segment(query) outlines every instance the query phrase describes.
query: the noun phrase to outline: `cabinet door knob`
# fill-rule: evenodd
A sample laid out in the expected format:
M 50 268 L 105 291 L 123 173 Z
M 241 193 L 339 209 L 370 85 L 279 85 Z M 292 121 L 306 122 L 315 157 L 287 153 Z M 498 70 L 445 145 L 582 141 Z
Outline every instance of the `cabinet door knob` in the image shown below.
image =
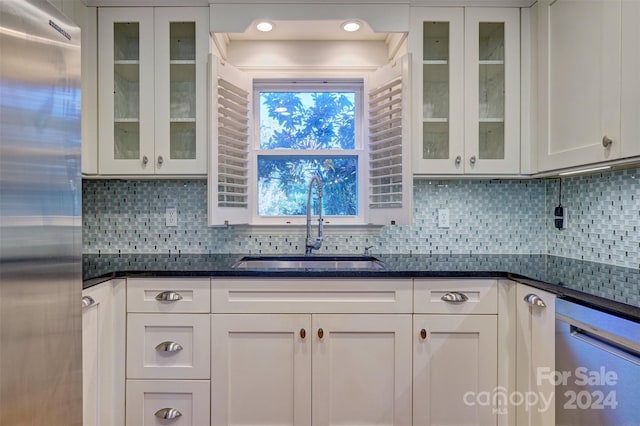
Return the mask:
M 427 336 L 427 332 L 424 328 L 420 330 L 420 336 L 422 340 L 426 340 Z
M 604 148 L 608 148 L 613 144 L 613 140 L 607 136 L 605 134 L 602 139 L 602 144 Z
M 468 298 L 465 294 L 458 292 L 453 291 L 455 292 L 450 292 L 442 296 L 441 299 L 442 300 L 449 303 L 460 303 L 464 302 L 468 300 Z
M 179 293 L 172 291 L 166 291 L 159 293 L 155 298 L 157 301 L 170 302 L 178 301 L 183 299 L 183 298 Z
M 158 158 L 157 162 L 158 166 L 162 166 L 162 165 L 164 161 L 163 156 L 158 156 Z
M 317 334 L 318 332 L 318 336 L 321 340 L 323 338 L 324 334 L 324 332 L 322 328 L 319 328 Z
M 301 338 L 301 339 L 305 339 L 306 337 L 306 330 L 303 328 L 301 328 L 299 333 Z
M 170 341 L 164 341 L 166 342 L 159 343 L 155 348 L 156 351 L 163 352 L 177 352 L 182 350 L 183 348 L 179 343 Z
M 476 156 L 472 156 L 469 161 L 471 165 L 475 165 L 476 161 Z
M 462 161 L 462 158 L 459 154 L 455 159 L 455 163 L 456 165 L 460 165 Z
M 528 294 L 524 297 L 524 301 L 528 303 L 529 305 L 543 308 L 546 307 L 546 304 L 538 295 L 530 293 L 532 294 Z
M 154 413 L 154 415 L 158 418 L 166 420 L 171 420 L 182 416 L 181 412 L 174 408 L 162 408 Z
M 93 305 L 95 304 L 95 300 L 90 296 L 83 296 L 82 299 L 82 307 L 83 309 Z
M 142 165 L 145 166 L 148 164 L 148 158 L 145 154 L 145 156 L 143 156 L 142 161 Z

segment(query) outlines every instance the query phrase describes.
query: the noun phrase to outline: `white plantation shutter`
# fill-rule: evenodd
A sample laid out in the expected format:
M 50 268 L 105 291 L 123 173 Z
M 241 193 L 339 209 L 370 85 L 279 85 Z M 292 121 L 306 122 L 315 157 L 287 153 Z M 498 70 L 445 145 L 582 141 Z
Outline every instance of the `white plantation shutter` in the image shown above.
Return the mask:
M 210 101 L 210 150 L 208 182 L 209 225 L 240 224 L 249 223 L 250 217 L 249 205 L 253 204 L 249 201 L 249 146 L 251 107 L 251 80 L 241 72 L 227 63 L 222 64 L 217 57 L 210 55 L 210 82 L 211 86 Z
M 368 89 L 368 135 L 369 161 L 368 194 L 367 205 L 369 222 L 376 224 L 410 224 L 412 220 L 412 178 L 410 166 L 411 162 L 410 113 L 410 97 L 409 58 L 408 54 L 397 61 L 374 72 L 369 80 Z

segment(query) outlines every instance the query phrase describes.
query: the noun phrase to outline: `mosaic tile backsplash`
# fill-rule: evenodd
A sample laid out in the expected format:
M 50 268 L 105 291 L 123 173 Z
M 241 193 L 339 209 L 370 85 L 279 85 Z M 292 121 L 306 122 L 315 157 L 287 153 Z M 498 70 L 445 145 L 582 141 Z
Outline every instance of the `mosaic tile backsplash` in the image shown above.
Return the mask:
M 373 253 L 459 254 L 478 253 L 509 254 L 540 254 L 544 252 L 544 238 L 539 237 L 545 218 L 544 206 L 545 184 L 539 181 L 497 181 L 417 181 L 414 185 L 414 224 L 410 226 L 385 226 L 378 235 L 335 234 L 332 230 L 323 243 L 321 253 L 362 253 L 368 245 Z M 257 253 L 291 253 L 300 254 L 304 252 L 304 228 L 292 235 L 262 234 L 253 235 L 237 232 L 232 228 L 207 227 L 206 181 L 146 181 L 84 180 L 83 185 L 83 248 L 85 253 Z M 178 227 L 165 227 L 165 207 L 178 207 Z M 450 228 L 437 228 L 437 212 L 438 208 L 450 208 Z
M 465 180 L 435 181 L 419 180 L 414 183 L 414 223 L 410 226 L 384 226 L 378 235 L 330 234 L 323 245 L 321 253 L 362 253 L 365 246 L 373 246 L 372 253 L 428 254 L 550 254 L 635 268 L 640 266 L 640 175 L 638 168 L 583 177 L 563 178 L 562 183 L 562 204 L 569 208 L 569 229 L 558 231 L 553 226 L 553 208 L 558 202 L 558 180 Z M 302 253 L 304 249 L 304 230 L 290 236 L 267 233 L 249 235 L 231 228 L 212 228 L 207 226 L 206 181 L 202 180 L 128 180 L 84 180 L 83 185 L 83 248 L 85 253 L 264 253 Z M 178 227 L 165 227 L 165 207 L 178 207 Z M 450 210 L 450 228 L 437 228 L 437 211 L 440 207 Z
M 554 227 L 553 208 L 559 204 L 560 185 L 558 179 L 546 180 L 546 241 L 548 254 L 633 268 L 640 268 L 640 168 L 568 178 L 562 178 L 561 204 L 568 209 L 568 229 L 559 230 Z

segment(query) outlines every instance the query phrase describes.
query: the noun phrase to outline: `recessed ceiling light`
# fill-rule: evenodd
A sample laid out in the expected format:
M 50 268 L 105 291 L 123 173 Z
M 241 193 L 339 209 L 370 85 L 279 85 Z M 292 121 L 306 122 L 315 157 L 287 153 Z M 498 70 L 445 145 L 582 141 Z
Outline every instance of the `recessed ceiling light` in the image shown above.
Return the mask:
M 347 32 L 354 32 L 359 30 L 361 26 L 360 22 L 356 21 L 347 21 L 342 24 L 342 26 L 343 30 Z
M 261 31 L 262 32 L 267 32 L 272 31 L 274 27 L 273 23 L 272 23 L 268 21 L 261 21 L 263 22 L 259 22 L 256 26 L 257 30 Z

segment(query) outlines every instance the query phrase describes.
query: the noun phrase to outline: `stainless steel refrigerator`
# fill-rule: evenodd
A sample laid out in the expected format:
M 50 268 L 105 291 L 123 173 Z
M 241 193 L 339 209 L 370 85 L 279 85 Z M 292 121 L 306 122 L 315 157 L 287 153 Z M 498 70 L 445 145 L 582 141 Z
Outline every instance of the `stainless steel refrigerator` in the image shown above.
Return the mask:
M 44 0 L 0 0 L 0 425 L 66 425 L 80 425 L 82 421 L 81 289 L 82 285 L 81 245 L 80 94 L 80 29 Z

